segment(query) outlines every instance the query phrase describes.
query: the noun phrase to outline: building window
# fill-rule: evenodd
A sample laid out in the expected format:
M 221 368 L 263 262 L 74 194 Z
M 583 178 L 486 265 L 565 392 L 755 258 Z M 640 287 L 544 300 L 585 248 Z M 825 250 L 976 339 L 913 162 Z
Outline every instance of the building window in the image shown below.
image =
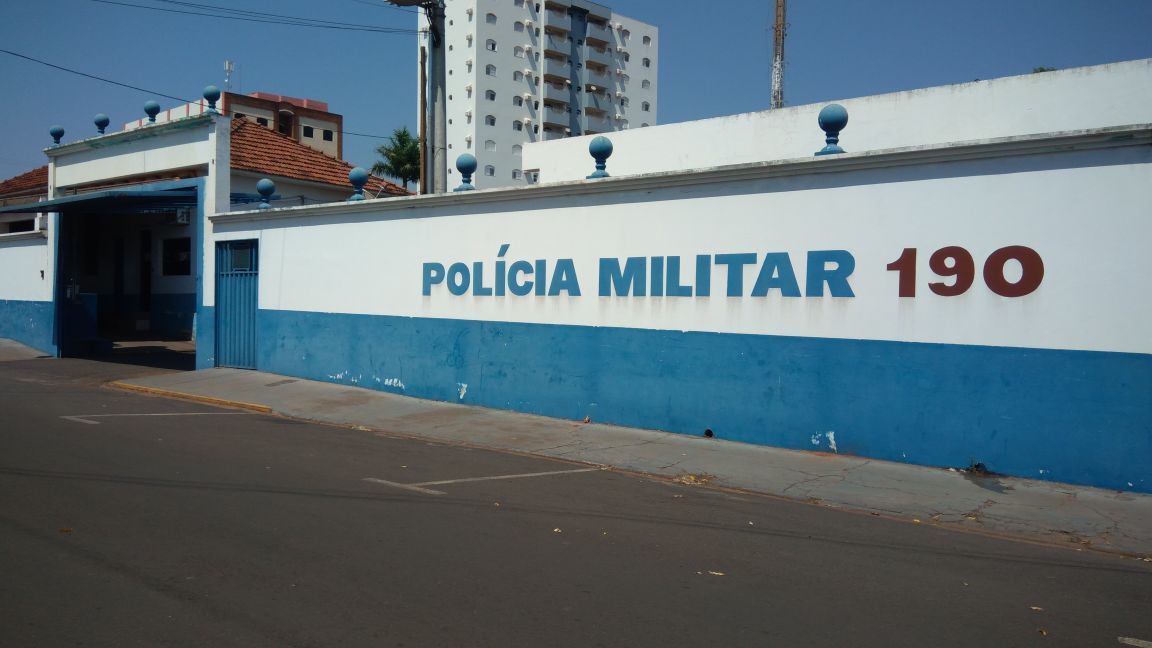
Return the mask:
M 518 121 L 513 121 L 513 130 L 516 131 L 522 131 L 523 129 L 523 123 L 517 120 Z
M 496 144 L 494 140 L 486 140 L 484 143 L 484 151 L 496 151 Z
M 256 121 L 259 125 L 267 127 L 269 123 L 267 118 L 261 117 L 257 117 Z
M 497 24 L 497 18 L 496 14 L 492 13 L 486 13 L 486 22 L 489 24 Z
M 470 136 L 465 138 L 465 142 L 466 146 L 467 149 L 471 149 L 472 145 L 472 139 Z
M 646 101 L 643 101 L 641 105 L 641 110 L 644 111 L 650 111 L 650 103 Z
M 628 52 L 624 52 L 622 55 L 623 60 L 626 62 L 630 61 L 630 56 Z
M 521 171 L 518 169 L 513 169 L 512 174 L 512 179 L 520 179 L 521 175 Z
M 309 126 L 302 126 L 302 136 L 306 138 L 314 138 L 314 131 L 313 127 Z
M 467 73 L 471 73 L 472 69 L 472 65 L 473 65 L 471 60 L 467 60 L 469 61 L 466 61 L 466 71 Z
M 646 57 L 642 59 L 642 63 L 643 67 L 648 68 L 652 67 L 651 66 L 651 59 Z
M 496 101 L 496 94 L 494 90 L 487 90 L 485 94 L 486 100 L 492 101 Z
M 484 172 L 485 176 L 489 176 L 490 177 L 495 176 L 496 171 L 494 165 L 486 165 L 484 168 Z
M 526 178 L 529 184 L 534 184 L 538 182 L 539 178 L 539 171 L 530 171 L 526 173 Z
M 514 106 L 523 106 L 523 99 L 521 96 L 517 95 L 518 96 L 513 96 L 513 98 L 512 102 Z
M 525 28 L 524 23 L 518 21 L 514 23 L 514 31 L 517 32 L 523 32 Z
M 467 12 L 468 22 L 472 22 L 473 16 L 473 10 L 468 8 Z
M 489 126 L 496 126 L 496 118 L 492 115 L 486 115 L 485 120 L 485 124 Z
M 472 96 L 472 88 L 473 87 L 469 86 L 465 88 L 466 92 L 466 98 L 471 98 Z
M 472 123 L 472 114 L 467 112 L 466 117 L 466 121 L 467 125 Z
M 35 219 L 24 219 L 22 220 L 11 221 L 6 224 L 8 233 L 30 232 L 35 230 Z M 86 254 L 85 258 L 86 264 L 99 259 L 99 255 L 94 253 Z M 96 270 L 85 272 L 90 275 L 98 274 Z M 98 241 L 97 237 L 93 236 L 88 238 L 93 241 Z
M 643 44 L 646 45 L 651 45 L 651 41 L 652 41 L 651 37 L 647 35 L 645 35 L 642 40 Z
M 466 43 L 468 48 L 471 48 L 473 40 L 472 35 L 468 35 L 466 38 Z
M 520 46 L 515 46 L 513 52 L 515 57 L 520 58 L 525 58 L 525 49 Z
M 517 145 L 513 145 L 512 150 L 513 154 L 517 156 L 521 155 L 523 147 L 519 144 L 515 144 Z
M 619 101 L 620 105 L 624 107 L 626 107 L 629 105 L 629 101 L 627 97 L 621 97 Z
M 234 117 L 239 119 L 246 118 L 246 116 L 244 113 L 236 112 L 235 114 L 234 112 Z
M 524 77 L 523 73 L 517 70 L 513 73 L 512 77 L 515 82 L 522 82 Z
M 333 141 L 333 131 L 326 129 L 322 133 L 324 141 Z
M 495 65 L 490 64 L 486 66 L 485 71 L 486 75 L 495 77 L 497 74 L 497 69 Z
M 514 6 L 519 7 L 523 7 L 524 5 L 524 0 L 514 0 Z
M 626 42 L 630 37 L 630 31 L 626 29 L 625 29 L 620 33 L 622 41 Z
M 649 124 L 647 123 L 643 123 L 642 122 L 641 127 L 649 127 Z
M 495 40 L 491 39 L 487 39 L 485 45 L 486 50 L 491 51 L 497 51 L 497 44 Z
M 651 84 L 649 80 L 643 80 L 641 84 L 641 87 L 646 89 L 650 88 Z
M 162 271 L 164 276 L 185 276 L 191 274 L 191 237 L 182 237 L 181 238 L 165 239 L 162 244 Z

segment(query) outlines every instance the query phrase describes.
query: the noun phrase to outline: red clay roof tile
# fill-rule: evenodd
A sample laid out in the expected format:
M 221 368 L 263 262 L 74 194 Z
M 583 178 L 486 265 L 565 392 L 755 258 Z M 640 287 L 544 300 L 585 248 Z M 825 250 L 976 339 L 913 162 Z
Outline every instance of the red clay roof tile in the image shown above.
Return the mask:
M 348 174 L 353 165 L 305 146 L 288 137 L 243 118 L 233 120 L 231 131 L 231 168 L 282 177 L 349 187 Z M 365 189 L 373 194 L 397 196 L 411 195 L 406 189 L 376 176 L 371 175 Z
M 14 196 L 24 194 L 47 193 L 48 167 L 45 165 L 0 182 L 0 196 Z

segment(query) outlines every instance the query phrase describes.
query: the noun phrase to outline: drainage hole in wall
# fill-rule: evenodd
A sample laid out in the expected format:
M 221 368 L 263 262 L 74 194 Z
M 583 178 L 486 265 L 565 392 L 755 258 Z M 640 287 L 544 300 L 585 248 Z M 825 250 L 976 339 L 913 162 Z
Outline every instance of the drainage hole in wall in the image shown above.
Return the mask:
M 713 438 L 714 434 L 712 430 L 710 429 L 705 429 L 703 435 L 707 438 Z

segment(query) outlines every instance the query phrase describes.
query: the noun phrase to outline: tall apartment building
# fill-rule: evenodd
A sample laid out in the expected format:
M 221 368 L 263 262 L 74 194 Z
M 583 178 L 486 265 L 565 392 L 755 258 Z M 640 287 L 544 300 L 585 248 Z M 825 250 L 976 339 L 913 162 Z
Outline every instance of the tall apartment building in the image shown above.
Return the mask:
M 656 125 L 657 108 L 658 28 L 613 12 L 610 8 L 584 0 L 446 0 L 447 131 L 449 188 L 460 179 L 453 165 L 459 153 L 475 154 L 479 164 L 475 180 L 477 187 L 486 188 L 524 184 L 535 180 L 522 166 L 522 147 L 531 142 Z

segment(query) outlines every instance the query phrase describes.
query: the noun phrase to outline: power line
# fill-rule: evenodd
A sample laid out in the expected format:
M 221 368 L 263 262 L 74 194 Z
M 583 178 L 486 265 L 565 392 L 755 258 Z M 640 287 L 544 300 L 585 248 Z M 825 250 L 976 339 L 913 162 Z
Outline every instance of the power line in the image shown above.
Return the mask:
M 153 95 L 167 98 L 186 103 L 195 103 L 191 100 L 139 87 L 83 72 L 77 70 L 54 64 L 32 57 L 5 49 L 0 49 L 0 53 L 4 53 L 62 71 L 122 87 L 131 89 Z M 343 135 L 348 135 L 378 139 L 391 139 L 387 136 L 370 134 L 347 131 L 343 131 Z
M 154 95 L 176 100 L 185 103 L 190 103 L 189 100 L 120 82 L 54 64 L 22 54 L 4 49 L 0 49 L 0 52 L 24 59 L 59 70 L 85 77 L 123 87 Z
M 257 14 L 252 16 L 242 15 L 228 15 L 217 13 L 209 13 L 176 9 L 170 9 L 110 0 L 90 0 L 95 2 L 132 8 L 187 15 L 191 15 L 248 22 L 328 29 L 347 31 L 358 31 L 374 33 L 401 34 L 418 34 L 419 30 L 413 29 L 397 28 L 357 25 L 350 23 L 341 23 L 325 24 L 333 21 L 323 21 L 270 14 Z M 266 16 L 265 18 L 255 17 L 258 15 Z
M 159 2 L 209 11 L 218 11 L 254 17 L 262 19 L 273 18 L 295 21 L 311 24 L 326 24 L 351 27 L 357 27 L 378 28 L 371 25 L 357 25 L 353 23 L 275 14 L 270 14 L 266 12 L 248 10 L 177 0 L 151 0 L 155 2 Z M 393 28 L 379 27 L 379 29 L 395 29 Z

